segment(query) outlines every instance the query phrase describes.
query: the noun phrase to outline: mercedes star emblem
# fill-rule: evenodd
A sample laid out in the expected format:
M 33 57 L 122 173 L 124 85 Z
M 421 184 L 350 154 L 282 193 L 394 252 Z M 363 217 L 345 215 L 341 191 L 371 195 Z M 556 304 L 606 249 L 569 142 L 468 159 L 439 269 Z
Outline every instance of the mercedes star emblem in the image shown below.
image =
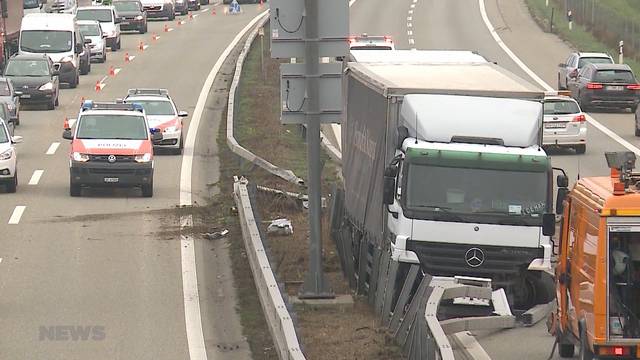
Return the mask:
M 117 158 L 116 157 L 115 155 L 109 155 L 108 158 L 108 162 L 111 163 L 115 163 Z
M 474 247 L 475 248 L 471 248 L 466 252 L 465 256 L 465 260 L 467 264 L 471 267 L 475 268 L 480 266 L 484 263 L 485 257 L 484 253 L 481 249 Z

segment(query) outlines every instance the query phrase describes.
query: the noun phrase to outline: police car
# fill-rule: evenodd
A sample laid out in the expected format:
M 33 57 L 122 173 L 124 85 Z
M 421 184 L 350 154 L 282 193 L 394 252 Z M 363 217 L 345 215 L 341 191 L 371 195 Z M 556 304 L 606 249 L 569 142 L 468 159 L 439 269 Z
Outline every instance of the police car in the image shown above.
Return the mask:
M 22 137 L 18 136 L 12 136 L 6 123 L 0 118 L 0 184 L 4 184 L 7 192 L 12 193 L 16 192 L 18 183 L 17 170 L 17 156 L 14 144 L 22 142 Z
M 90 100 L 83 103 L 74 129 L 66 126 L 62 137 L 72 141 L 69 156 L 70 178 L 70 196 L 80 196 L 82 187 L 141 187 L 143 197 L 153 197 L 154 158 L 153 143 L 162 140 L 162 133 L 150 128 L 143 107 L 134 103 L 127 104 L 115 102 L 94 102 Z
M 390 36 L 371 36 L 365 33 L 359 36 L 353 36 L 349 37 L 349 42 L 350 50 L 396 50 L 392 39 Z
M 144 109 L 151 128 L 158 129 L 163 135 L 163 140 L 156 145 L 157 148 L 165 148 L 176 154 L 181 154 L 184 145 L 183 128 L 182 118 L 188 116 L 187 111 L 178 111 L 174 102 L 166 89 L 128 89 L 128 95 L 122 100 L 126 103 L 136 103 L 141 105 Z

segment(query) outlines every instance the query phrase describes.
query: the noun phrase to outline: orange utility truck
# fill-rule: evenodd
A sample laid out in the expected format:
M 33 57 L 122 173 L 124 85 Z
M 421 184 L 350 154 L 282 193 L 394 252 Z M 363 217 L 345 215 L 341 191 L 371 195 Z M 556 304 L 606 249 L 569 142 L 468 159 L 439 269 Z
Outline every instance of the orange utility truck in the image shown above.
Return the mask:
M 611 170 L 611 176 L 583 178 L 578 180 L 570 192 L 567 187 L 569 182 L 564 174 L 558 177 L 558 197 L 556 211 L 561 214 L 558 261 L 556 269 L 557 311 L 552 315 L 551 328 L 557 338 L 561 358 L 572 357 L 577 346 L 580 359 L 640 359 L 640 174 L 632 171 L 635 166 L 635 154 L 630 152 L 605 153 L 607 162 Z

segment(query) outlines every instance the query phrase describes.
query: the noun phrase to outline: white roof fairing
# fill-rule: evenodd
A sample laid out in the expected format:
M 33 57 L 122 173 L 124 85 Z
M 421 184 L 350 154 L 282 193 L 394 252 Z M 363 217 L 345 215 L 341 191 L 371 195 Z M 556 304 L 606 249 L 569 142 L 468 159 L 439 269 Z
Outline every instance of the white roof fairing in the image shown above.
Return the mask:
M 409 129 L 410 136 L 415 136 L 417 127 L 418 139 L 433 142 L 450 143 L 453 136 L 503 139 L 505 146 L 526 147 L 538 145 L 540 137 L 540 128 L 542 120 L 543 104 L 537 101 L 517 99 L 454 95 L 422 94 L 410 94 L 404 96 L 400 112 L 401 123 Z

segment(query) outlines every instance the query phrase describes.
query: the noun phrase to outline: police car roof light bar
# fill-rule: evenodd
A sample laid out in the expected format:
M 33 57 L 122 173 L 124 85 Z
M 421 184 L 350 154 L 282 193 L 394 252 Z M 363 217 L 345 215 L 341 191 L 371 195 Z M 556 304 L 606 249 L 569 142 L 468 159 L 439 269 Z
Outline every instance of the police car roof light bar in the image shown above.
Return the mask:
M 137 88 L 133 89 L 129 89 L 128 91 L 128 95 L 153 95 L 164 96 L 168 97 L 168 90 L 166 89 L 141 88 L 140 88 Z
M 129 103 L 107 102 L 95 102 L 91 100 L 87 100 L 83 103 L 81 111 L 94 110 L 109 110 L 130 111 L 134 111 L 143 112 L 143 106 L 137 103 Z

